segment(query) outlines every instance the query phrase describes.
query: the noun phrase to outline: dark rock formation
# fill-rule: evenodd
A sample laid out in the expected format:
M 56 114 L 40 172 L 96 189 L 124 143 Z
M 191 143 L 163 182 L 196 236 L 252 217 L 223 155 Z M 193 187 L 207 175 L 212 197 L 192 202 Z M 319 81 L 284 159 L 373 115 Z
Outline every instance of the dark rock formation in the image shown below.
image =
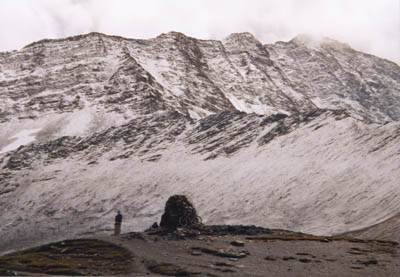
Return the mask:
M 193 205 L 188 199 L 185 195 L 174 195 L 170 197 L 166 203 L 164 213 L 161 218 L 160 227 L 170 230 L 176 229 L 178 227 L 184 227 L 194 225 L 201 223 L 201 219 L 197 215 L 196 210 Z

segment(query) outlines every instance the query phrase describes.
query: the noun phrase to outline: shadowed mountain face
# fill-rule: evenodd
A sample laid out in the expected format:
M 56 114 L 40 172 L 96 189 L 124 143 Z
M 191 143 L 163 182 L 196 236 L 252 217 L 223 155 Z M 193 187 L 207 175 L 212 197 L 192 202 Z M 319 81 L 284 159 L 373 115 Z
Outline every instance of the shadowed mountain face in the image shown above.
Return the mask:
M 134 40 L 94 33 L 57 40 L 43 40 L 32 44 L 19 51 L 0 53 L 0 210 L 0 219 L 1 251 L 53 239 L 105 231 L 111 228 L 115 209 L 121 209 L 125 215 L 124 230 L 142 230 L 160 219 L 165 202 L 171 194 L 188 194 L 205 223 L 238 223 L 322 234 L 333 234 L 370 226 L 397 214 L 399 209 L 400 147 L 400 69 L 395 63 L 362 53 L 336 41 L 299 36 L 288 42 L 263 45 L 249 33 L 233 34 L 223 41 L 197 40 L 172 31 L 149 40 Z

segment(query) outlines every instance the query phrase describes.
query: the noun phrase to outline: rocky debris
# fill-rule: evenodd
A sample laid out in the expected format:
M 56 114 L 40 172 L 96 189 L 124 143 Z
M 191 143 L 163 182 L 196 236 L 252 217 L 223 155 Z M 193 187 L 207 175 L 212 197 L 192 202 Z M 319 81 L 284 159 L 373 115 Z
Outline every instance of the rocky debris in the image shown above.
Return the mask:
M 229 156 L 248 146 L 259 134 L 262 128 L 260 128 L 259 123 L 260 117 L 254 114 L 248 115 L 242 112 L 223 112 L 208 117 L 199 121 L 195 128 L 188 133 L 188 138 L 187 142 L 194 145 L 193 153 L 212 153 L 204 160 L 213 159 L 220 155 L 224 155 Z M 210 142 L 205 144 L 206 140 Z
M 305 258 L 299 258 L 292 256 L 285 256 L 281 257 L 277 256 L 269 255 L 265 257 L 264 260 L 272 262 L 275 262 L 279 260 L 286 261 L 286 262 L 291 261 L 295 261 L 303 263 L 313 263 L 311 262 L 317 263 L 321 263 L 321 261 L 314 258 L 316 258 L 316 257 L 312 255 L 311 256 L 315 259 Z
M 374 259 L 369 259 L 371 260 L 363 260 L 365 261 L 357 260 L 356 259 L 355 264 L 361 264 L 366 266 L 373 265 L 378 265 L 378 261 Z
M 286 114 L 277 113 L 270 116 L 265 117 L 261 122 L 260 125 L 262 126 L 271 124 L 284 119 L 288 117 L 288 115 Z
M 300 125 L 308 123 L 320 117 L 332 117 L 339 121 L 350 116 L 345 110 L 339 110 L 314 109 L 304 113 L 289 116 L 284 114 L 276 114 L 269 116 L 266 115 L 262 116 L 254 114 L 248 114 L 241 112 L 224 112 L 210 116 L 204 119 L 199 120 L 195 127 L 186 133 L 186 141 L 189 145 L 193 145 L 193 153 L 208 154 L 205 160 L 210 160 L 222 155 L 227 156 L 233 155 L 242 149 L 248 147 L 251 143 L 257 139 L 258 146 L 262 146 L 270 142 L 277 137 L 286 135 L 297 129 Z M 323 126 L 317 126 L 313 129 L 316 130 Z
M 199 251 L 206 254 L 213 255 L 218 257 L 229 258 L 234 258 L 239 259 L 244 258 L 250 254 L 247 251 L 235 252 L 232 251 L 227 249 L 217 249 L 219 250 L 214 249 L 199 247 L 192 247 L 191 249 L 195 251 Z
M 242 247 L 246 244 L 242 241 L 239 241 L 235 240 L 237 241 L 232 241 L 230 244 L 234 246 L 241 247 Z
M 285 261 L 296 260 L 296 258 L 291 256 L 285 256 L 281 259 Z
M 191 250 L 191 255 L 196 256 L 201 256 L 202 254 L 202 252 L 201 251 L 193 250 L 192 252 Z
M 269 124 L 275 123 L 275 126 L 264 135 L 258 140 L 259 145 L 263 145 L 271 142 L 274 138 L 285 135 L 295 130 L 301 124 L 305 124 L 312 121 L 325 113 L 330 116 L 337 120 L 341 120 L 345 118 L 351 116 L 344 110 L 330 110 L 314 109 L 307 112 L 290 116 L 284 116 L 279 114 L 267 117 L 262 120 L 260 124 L 263 126 Z M 318 126 L 313 129 L 316 130 L 323 126 Z
M 145 232 L 149 232 L 151 231 L 158 230 L 159 228 L 159 226 L 157 222 L 154 222 L 149 228 L 145 230 Z
M 160 227 L 169 230 L 175 230 L 179 227 L 192 227 L 190 226 L 201 224 L 201 218 L 197 214 L 196 210 L 193 205 L 188 199 L 185 195 L 172 195 L 167 201 L 165 207 L 164 212 L 161 218 Z
M 151 272 L 155 274 L 160 274 L 164 276 L 195 276 L 201 274 L 200 272 L 192 272 L 180 266 L 170 263 L 166 263 L 154 261 L 153 260 L 151 261 L 145 261 L 146 268 Z
M 308 263 L 312 262 L 312 260 L 307 258 L 301 258 L 300 257 L 299 262 Z
M 138 232 L 131 232 L 126 234 L 125 233 L 124 239 L 129 240 L 136 239 L 145 240 L 145 236 L 142 233 Z
M 14 183 L 11 179 L 12 179 L 12 175 L 10 172 L 6 172 L 4 173 L 0 173 L 0 195 L 8 193 L 13 191 L 19 187 L 19 185 L 18 183 Z M 1 165 L 1 160 L 0 163 Z
M 266 234 L 278 236 L 296 235 L 300 235 L 301 233 L 294 232 L 281 230 L 273 230 L 266 228 L 256 226 L 252 225 L 213 225 L 195 224 L 182 228 L 178 227 L 172 230 L 163 228 L 155 229 L 150 229 L 146 231 L 148 235 L 155 236 L 166 236 L 170 239 L 175 239 L 179 240 L 186 239 L 198 238 L 202 236 L 216 236 L 239 235 L 250 235 L 250 236 Z M 232 243 L 237 244 L 240 248 L 240 244 L 245 243 L 241 241 L 232 241 Z
M 301 256 L 308 256 L 313 258 L 317 258 L 313 255 L 308 253 L 303 253 L 299 252 L 301 253 L 296 253 L 296 255 Z
M 55 140 L 44 143 L 38 144 L 32 144 L 28 146 L 22 146 L 17 149 L 9 158 L 5 164 L 4 168 L 12 171 L 19 170 L 23 168 L 30 167 L 32 163 L 36 162 L 40 160 L 52 160 L 60 158 L 66 158 L 72 153 L 77 151 L 76 147 L 79 141 L 79 139 L 75 137 L 69 137 L 65 136 Z
M 222 262 L 219 262 L 215 263 L 215 266 L 222 267 L 235 267 L 235 265 L 228 263 Z
M 270 235 L 255 237 L 251 237 L 247 238 L 250 240 L 269 241 L 273 240 L 300 241 L 316 241 L 320 242 L 327 243 L 331 242 L 335 240 L 339 240 L 342 238 L 338 238 L 327 236 L 317 236 L 299 233 L 295 233 L 293 232 L 292 234 L 288 235 L 284 233 L 278 234 L 280 233 L 271 233 Z M 364 241 L 358 241 L 361 243 Z
M 197 230 L 203 235 L 217 235 L 221 236 L 230 235 L 246 235 L 269 234 L 276 233 L 270 229 L 252 225 L 248 226 L 249 225 L 201 225 L 199 226 L 193 226 L 192 229 Z M 286 235 L 287 231 L 282 230 L 281 233 Z
M 175 229 L 160 228 L 150 229 L 146 230 L 146 234 L 150 236 L 149 240 L 153 240 L 150 237 L 157 238 L 160 236 L 168 240 L 178 241 L 185 240 L 202 240 L 207 238 L 216 236 L 220 237 L 225 236 L 234 236 L 243 235 L 256 236 L 266 234 L 271 235 L 271 237 L 299 236 L 302 233 L 280 230 L 273 230 L 256 226 L 236 225 L 214 225 L 194 224 L 183 228 L 179 227 Z M 235 240 L 228 243 L 232 246 L 241 247 L 245 247 L 245 242 L 240 240 Z M 192 251 L 194 256 L 202 254 L 197 250 Z M 249 240 L 255 239 L 264 240 L 263 237 L 259 238 L 252 238 Z M 128 235 L 127 239 L 135 239 L 135 237 L 129 237 Z M 230 257 L 234 259 L 238 257 Z
M 176 240 L 176 241 L 188 239 L 198 239 L 201 234 L 201 232 L 192 228 L 196 225 L 191 225 L 193 226 L 178 227 L 175 229 L 161 228 L 149 230 L 147 231 L 148 235 L 152 236 L 157 239 L 157 236 L 162 236 L 169 240 Z

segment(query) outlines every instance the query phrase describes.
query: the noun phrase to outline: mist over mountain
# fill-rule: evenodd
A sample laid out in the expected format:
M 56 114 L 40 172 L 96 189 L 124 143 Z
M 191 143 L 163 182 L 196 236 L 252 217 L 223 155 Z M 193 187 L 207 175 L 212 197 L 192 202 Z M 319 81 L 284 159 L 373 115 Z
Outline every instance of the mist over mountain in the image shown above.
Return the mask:
M 62 39 L 37 41 L 18 51 L 0 53 L 0 204 L 1 234 L 0 250 L 4 251 L 44 241 L 111 230 L 115 209 L 121 209 L 125 215 L 124 230 L 142 230 L 159 220 L 166 200 L 171 195 L 177 193 L 189 195 L 206 223 L 250 224 L 320 234 L 333 234 L 367 227 L 395 216 L 400 209 L 398 181 L 400 177 L 400 68 L 393 62 L 357 51 L 346 44 L 329 39 L 300 35 L 289 41 L 263 45 L 251 33 L 235 33 L 221 41 L 195 39 L 175 31 L 147 40 L 130 39 L 93 33 Z

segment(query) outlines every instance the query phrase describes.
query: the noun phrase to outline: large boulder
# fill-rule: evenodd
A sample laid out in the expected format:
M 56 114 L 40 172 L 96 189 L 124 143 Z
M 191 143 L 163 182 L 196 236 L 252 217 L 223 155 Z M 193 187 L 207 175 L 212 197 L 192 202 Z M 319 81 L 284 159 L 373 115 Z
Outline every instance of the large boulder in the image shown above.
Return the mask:
M 168 199 L 166 203 L 164 212 L 161 218 L 160 227 L 167 229 L 175 229 L 178 227 L 186 227 L 197 224 L 201 224 L 201 218 L 197 214 L 196 210 L 193 205 L 188 199 L 185 195 L 173 195 Z

